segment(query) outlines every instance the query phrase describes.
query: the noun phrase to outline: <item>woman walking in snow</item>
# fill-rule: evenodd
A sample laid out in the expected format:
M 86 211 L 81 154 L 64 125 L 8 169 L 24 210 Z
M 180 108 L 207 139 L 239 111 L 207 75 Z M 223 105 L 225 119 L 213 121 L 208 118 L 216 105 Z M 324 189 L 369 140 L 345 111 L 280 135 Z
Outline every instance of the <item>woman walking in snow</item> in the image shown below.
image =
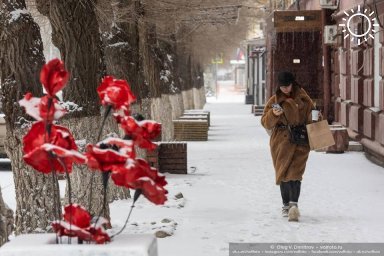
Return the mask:
M 297 221 L 300 215 L 298 207 L 298 201 L 300 194 L 301 182 L 310 150 L 309 145 L 299 145 L 293 144 L 290 140 L 289 126 L 311 123 L 311 111 L 314 107 L 311 99 L 305 91 L 296 82 L 293 74 L 285 71 L 278 74 L 278 87 L 275 94 L 268 101 L 265 107 L 261 122 L 264 128 L 272 130 L 270 141 L 270 146 L 273 163 L 275 169 L 276 183 L 280 187 L 283 204 L 282 213 L 284 217 L 288 217 L 288 221 Z

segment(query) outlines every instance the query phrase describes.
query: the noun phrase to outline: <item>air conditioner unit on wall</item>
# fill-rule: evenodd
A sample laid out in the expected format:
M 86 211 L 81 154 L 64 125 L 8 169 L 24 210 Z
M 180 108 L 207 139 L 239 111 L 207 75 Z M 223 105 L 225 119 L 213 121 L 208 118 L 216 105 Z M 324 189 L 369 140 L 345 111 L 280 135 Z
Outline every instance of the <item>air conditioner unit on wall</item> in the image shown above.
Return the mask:
M 338 3 L 339 0 L 320 0 L 320 4 L 321 8 L 332 9 L 337 9 Z
M 336 44 L 337 42 L 337 25 L 326 25 L 328 26 L 324 26 L 324 44 Z

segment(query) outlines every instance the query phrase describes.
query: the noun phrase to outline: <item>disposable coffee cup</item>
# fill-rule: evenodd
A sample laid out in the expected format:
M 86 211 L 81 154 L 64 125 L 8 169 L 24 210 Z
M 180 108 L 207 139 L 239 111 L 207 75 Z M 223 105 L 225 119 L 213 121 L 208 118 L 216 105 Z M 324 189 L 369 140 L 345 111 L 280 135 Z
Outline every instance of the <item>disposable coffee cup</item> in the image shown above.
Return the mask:
M 319 115 L 320 111 L 318 110 L 312 110 L 312 121 L 318 121 L 319 119 Z

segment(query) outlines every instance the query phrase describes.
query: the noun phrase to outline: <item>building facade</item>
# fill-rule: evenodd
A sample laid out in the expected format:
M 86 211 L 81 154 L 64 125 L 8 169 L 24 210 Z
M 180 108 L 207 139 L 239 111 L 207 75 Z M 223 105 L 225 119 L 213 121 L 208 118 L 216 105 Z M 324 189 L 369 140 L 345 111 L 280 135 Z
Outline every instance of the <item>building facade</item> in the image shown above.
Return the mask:
M 298 81 L 304 83 L 303 88 L 314 90 L 311 96 L 318 102 L 325 116 L 331 122 L 337 122 L 348 128 L 349 137 L 362 143 L 368 156 L 380 164 L 384 164 L 384 48 L 384 0 L 338 0 L 334 1 L 306 0 L 300 0 L 287 7 L 287 11 L 300 11 L 295 17 L 307 17 L 304 11 L 320 11 L 321 17 L 320 40 L 310 39 L 311 31 L 308 35 L 302 34 L 301 40 L 312 43 L 317 45 L 304 45 L 302 50 L 292 54 L 295 50 L 285 50 L 287 58 L 279 57 L 288 60 L 289 65 L 285 64 L 279 69 L 295 67 L 291 60 L 295 58 L 302 60 L 303 56 L 313 60 L 309 66 L 302 65 L 296 72 L 303 73 L 317 73 L 317 76 L 310 76 L 300 75 Z M 275 48 L 279 41 L 278 35 L 274 37 L 270 31 L 266 36 L 267 40 L 268 55 L 267 96 L 272 93 L 276 68 L 270 64 L 275 60 L 271 56 L 277 52 Z M 272 30 L 276 27 L 276 21 L 270 21 Z M 316 85 L 308 84 L 308 79 L 312 79 Z M 287 36 L 283 45 L 289 43 L 289 36 Z M 308 46 L 312 49 L 309 53 L 307 48 L 303 48 Z M 290 37 L 295 35 L 291 33 Z M 299 31 L 296 35 L 300 35 Z

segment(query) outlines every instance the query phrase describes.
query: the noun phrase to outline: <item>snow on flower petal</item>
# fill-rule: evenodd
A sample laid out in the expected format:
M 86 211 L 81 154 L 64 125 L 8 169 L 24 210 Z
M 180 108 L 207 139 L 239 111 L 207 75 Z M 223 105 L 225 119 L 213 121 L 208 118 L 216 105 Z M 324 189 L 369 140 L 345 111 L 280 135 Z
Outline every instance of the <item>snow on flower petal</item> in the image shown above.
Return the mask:
M 153 121 L 146 120 L 137 122 L 133 117 L 129 116 L 113 115 L 122 128 L 127 136 L 133 140 L 135 144 L 142 148 L 150 150 L 154 150 L 157 146 L 150 140 L 158 137 L 161 132 L 161 124 Z
M 56 146 L 52 144 L 44 144 L 41 146 L 45 151 L 50 152 L 56 157 L 60 158 L 62 160 L 66 167 L 68 171 L 71 171 L 73 162 L 74 163 L 78 164 L 82 164 L 86 163 L 87 158 L 76 150 L 68 150 L 58 146 Z
M 44 96 L 43 98 L 42 96 L 39 106 L 39 111 L 41 118 L 45 120 L 50 122 L 54 120 L 57 120 L 66 114 L 67 112 L 58 102 L 58 100 L 54 98 L 49 98 L 48 96 Z
M 98 217 L 98 219 L 97 223 L 91 225 L 87 230 L 88 231 L 89 231 L 92 237 L 92 240 L 96 242 L 98 244 L 102 244 L 110 241 L 111 240 L 108 234 L 105 230 L 103 226 L 103 225 L 107 225 L 109 222 L 108 220 L 102 217 Z
M 160 135 L 161 131 L 161 124 L 151 120 L 145 120 L 138 122 L 139 126 L 145 131 L 145 133 L 144 137 L 147 139 L 154 139 Z
M 22 100 L 18 101 L 20 105 L 25 108 L 26 113 L 37 121 L 44 120 L 51 122 L 60 118 L 65 115 L 67 111 L 60 105 L 58 103 L 57 99 L 46 96 L 41 98 L 33 97 L 31 93 L 27 93 Z
M 133 94 L 128 83 L 124 80 L 115 79 L 115 78 L 111 76 L 107 76 L 103 78 L 101 83 L 97 89 L 102 105 L 111 105 L 115 109 L 119 109 L 128 110 L 130 105 L 137 99 Z
M 156 169 L 149 166 L 149 164 L 145 160 L 141 159 L 135 159 L 137 160 L 130 159 L 125 166 L 117 165 L 112 167 L 112 172 L 111 177 L 114 182 L 117 186 L 122 186 L 133 189 L 141 189 L 143 194 L 147 199 L 156 204 L 163 204 L 167 200 L 166 195 L 168 192 L 163 188 L 167 183 L 164 176 L 158 173 Z
M 53 229 L 57 234 L 59 236 L 77 237 L 81 239 L 82 240 L 89 241 L 92 237 L 91 233 L 84 229 L 80 228 L 65 221 L 53 221 L 51 225 L 52 225 Z
M 135 153 L 133 149 L 133 145 L 131 141 L 114 138 L 109 138 L 100 142 L 96 145 L 87 144 L 86 152 L 85 154 L 88 160 L 87 161 L 88 166 L 93 169 L 98 169 L 102 171 L 108 171 L 115 165 L 124 165 L 129 158 L 135 157 Z
M 24 97 L 24 98 L 19 101 L 20 106 L 24 107 L 27 114 L 32 117 L 36 120 L 38 121 L 42 120 L 39 111 L 40 98 L 34 97 L 33 97 L 31 93 L 27 93 Z
M 62 126 L 56 125 L 51 125 L 50 137 L 48 138 L 46 130 L 46 126 L 44 122 L 40 121 L 34 123 L 31 128 L 29 132 L 23 137 L 23 145 L 24 145 L 23 149 L 24 153 L 28 153 L 35 149 L 35 148 L 40 146 L 46 143 L 51 143 L 57 146 L 59 146 L 65 149 L 72 150 L 78 150 L 74 139 L 68 129 Z
M 50 144 L 43 144 L 23 156 L 25 162 L 31 166 L 36 170 L 43 173 L 47 174 L 54 170 L 62 173 L 67 171 L 70 172 L 72 171 L 72 166 L 74 163 L 78 164 L 82 164 L 86 162 L 86 158 L 76 151 L 72 150 L 67 150 L 57 146 Z
M 77 147 L 73 138 L 69 130 L 64 127 L 56 125 L 51 125 L 51 136 L 48 138 L 46 130 L 46 126 L 44 122 L 40 121 L 33 124 L 29 132 L 24 136 L 23 141 L 24 146 L 23 150 L 25 154 L 23 157 L 26 163 L 30 165 L 38 171 L 44 173 L 49 173 L 54 170 L 64 173 L 66 168 L 68 172 L 71 172 L 73 163 L 83 163 L 87 160 L 84 157 L 77 153 Z M 60 157 L 62 163 L 56 158 Z
M 154 182 L 154 181 L 147 177 L 143 177 L 138 180 L 139 185 L 138 185 L 142 191 L 144 196 L 150 201 L 155 204 L 164 204 L 167 199 L 166 194 L 169 192 Z
M 106 231 L 102 228 L 93 228 L 93 226 L 92 225 L 89 229 L 90 235 L 91 233 L 92 240 L 96 242 L 96 244 L 103 244 L 107 242 L 110 242 L 111 240 L 109 236 Z
M 109 222 L 103 217 L 100 217 L 98 222 L 94 224 L 91 224 L 91 216 L 87 210 L 81 206 L 77 204 L 69 204 L 64 209 L 65 212 L 63 216 L 64 220 L 65 221 L 59 220 L 52 222 L 52 226 L 55 232 L 60 236 L 77 237 L 84 241 L 92 241 L 98 244 L 102 244 L 110 241 L 111 240 L 109 236 L 106 232 L 103 227 L 103 225 Z

